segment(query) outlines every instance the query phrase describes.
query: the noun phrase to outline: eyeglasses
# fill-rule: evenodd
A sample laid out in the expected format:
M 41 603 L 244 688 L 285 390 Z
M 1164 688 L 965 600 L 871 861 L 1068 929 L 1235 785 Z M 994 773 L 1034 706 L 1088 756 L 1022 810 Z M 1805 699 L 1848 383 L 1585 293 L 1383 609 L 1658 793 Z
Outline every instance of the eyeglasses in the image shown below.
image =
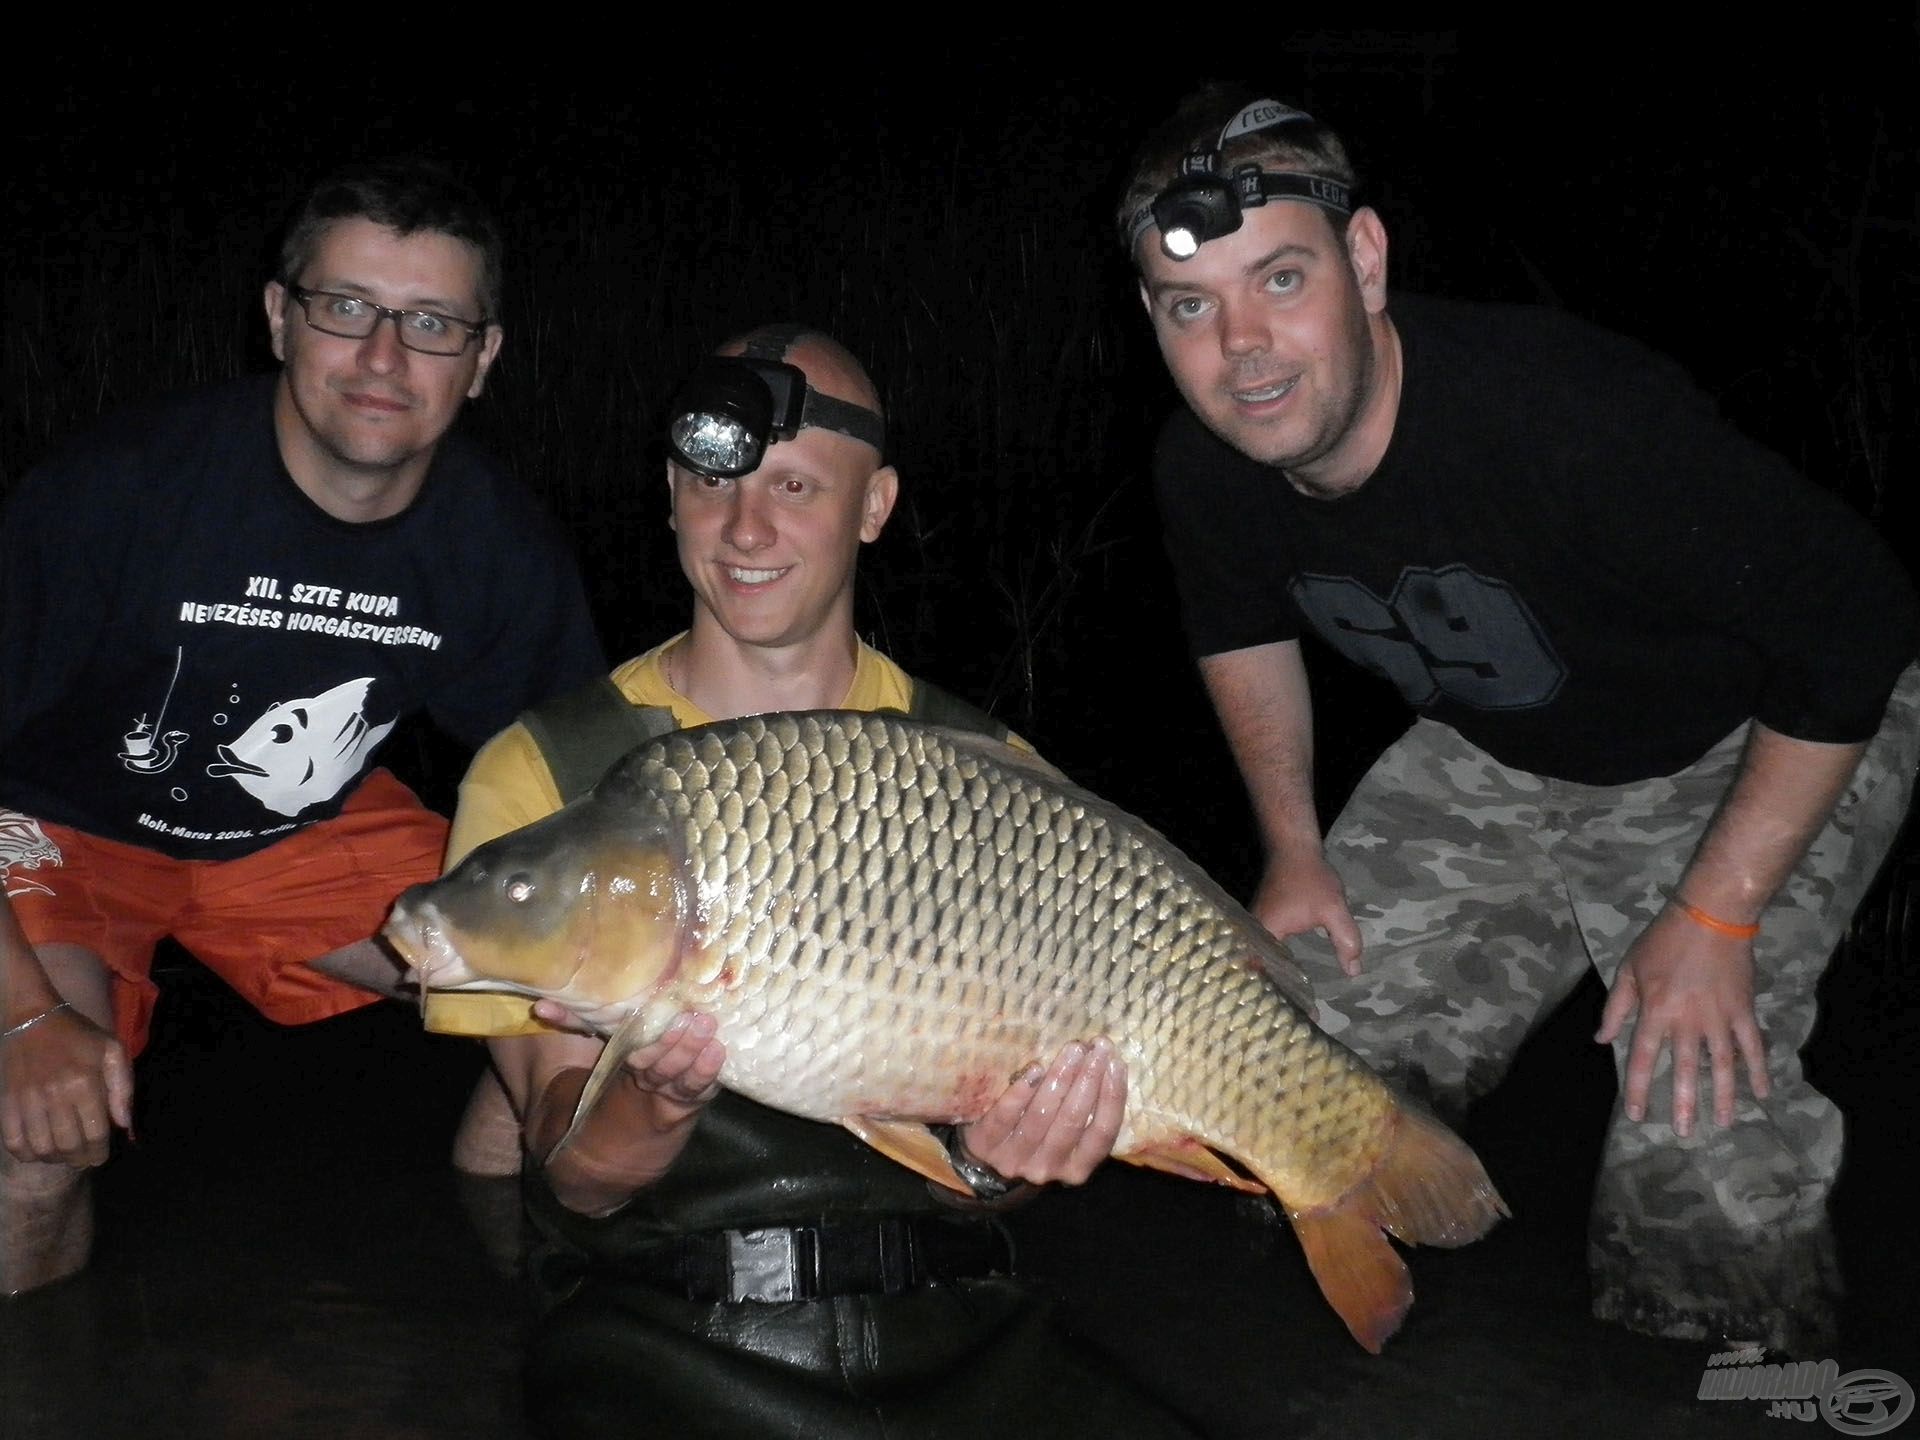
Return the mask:
M 393 320 L 399 341 L 406 348 L 429 355 L 454 356 L 462 353 L 485 332 L 489 322 L 484 318 L 472 322 L 427 310 L 389 308 L 359 296 L 288 285 L 288 293 L 301 305 L 309 327 L 342 338 L 364 339 L 372 335 L 383 319 Z

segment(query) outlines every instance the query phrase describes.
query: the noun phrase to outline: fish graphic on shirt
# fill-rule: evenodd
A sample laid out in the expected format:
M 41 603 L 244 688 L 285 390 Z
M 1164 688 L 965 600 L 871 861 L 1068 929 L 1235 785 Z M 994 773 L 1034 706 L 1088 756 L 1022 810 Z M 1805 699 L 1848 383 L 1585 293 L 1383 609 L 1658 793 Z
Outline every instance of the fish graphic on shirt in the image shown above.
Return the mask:
M 360 773 L 365 757 L 386 737 L 396 721 L 370 727 L 364 712 L 372 677 L 347 681 L 315 697 L 274 702 L 230 745 L 217 746 L 218 762 L 205 767 L 210 777 L 230 776 L 268 809 L 289 817 L 332 797 Z

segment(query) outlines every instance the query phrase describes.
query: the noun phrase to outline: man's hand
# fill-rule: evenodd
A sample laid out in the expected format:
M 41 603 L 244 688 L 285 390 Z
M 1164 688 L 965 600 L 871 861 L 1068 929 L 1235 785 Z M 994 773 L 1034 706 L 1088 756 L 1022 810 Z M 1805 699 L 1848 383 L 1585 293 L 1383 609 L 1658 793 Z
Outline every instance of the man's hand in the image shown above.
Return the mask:
M 1271 855 L 1249 910 L 1279 939 L 1318 929 L 1329 938 L 1344 974 L 1356 976 L 1362 968 L 1362 939 L 1351 914 L 1340 879 L 1317 846 L 1313 850 Z
M 596 1052 L 591 1048 L 536 1083 L 540 1093 L 525 1118 L 528 1149 L 543 1160 L 556 1196 L 570 1208 L 588 1215 L 607 1215 L 669 1170 L 693 1134 L 695 1118 L 720 1090 L 718 1076 L 727 1056 L 711 1017 L 688 1011 L 678 1015 L 658 1039 L 627 1056 L 620 1079 L 609 1085 L 570 1142 L 557 1145 L 569 1127 Z M 534 1006 L 535 1017 L 559 1029 L 592 1035 L 565 1006 L 543 1000 Z M 533 1042 L 551 1049 L 559 1036 Z
M 656 1041 L 632 1053 L 624 1063 L 630 1081 L 652 1097 L 661 1124 L 674 1124 L 706 1106 L 722 1089 L 717 1079 L 726 1058 L 725 1046 L 715 1038 L 716 1023 L 711 1016 L 683 1010 Z
M 1605 1005 L 1596 1042 L 1611 1044 L 1637 1012 L 1626 1070 L 1624 1106 L 1628 1117 L 1637 1122 L 1645 1120 L 1651 1080 L 1662 1049 L 1672 1046 L 1673 1129 L 1680 1137 L 1690 1136 L 1699 1106 L 1699 1049 L 1704 1044 L 1710 1058 L 1714 1121 L 1723 1127 L 1732 1124 L 1736 1092 L 1736 1055 L 1744 1061 L 1748 1082 L 1756 1099 L 1769 1095 L 1765 1042 L 1753 1010 L 1753 957 L 1751 940 L 1715 933 L 1673 909 L 1664 910 L 1634 942 L 1623 961 Z
M 78 1168 L 101 1165 L 108 1158 L 112 1124 L 131 1130 L 133 1085 L 131 1065 L 118 1039 L 69 1007 L 0 1042 L 0 1141 L 17 1161 L 62 1163 Z
M 715 1038 L 716 1023 L 712 1017 L 689 1009 L 679 1013 L 657 1040 L 629 1054 L 624 1064 L 631 1087 L 652 1099 L 658 1123 L 663 1126 L 677 1123 L 709 1103 L 720 1090 L 718 1076 L 727 1056 L 724 1045 Z M 598 1032 L 583 1024 L 569 1008 L 553 1000 L 540 1000 L 532 1008 L 533 1017 L 558 1030 L 599 1038 Z
M 981 1118 L 961 1128 L 961 1139 L 969 1155 L 1007 1179 L 1035 1183 L 1083 1184 L 1111 1152 L 1125 1115 L 1126 1068 L 1110 1041 L 1102 1036 L 1089 1043 L 1069 1043 L 1044 1072 L 1037 1064 L 1016 1080 Z
M 1249 795 L 1267 853 L 1266 869 L 1249 910 L 1280 940 L 1316 929 L 1328 936 L 1344 974 L 1360 973 L 1362 942 L 1337 875 L 1326 862 L 1314 799 L 1312 703 L 1300 642 L 1296 639 L 1205 656 L 1199 662 L 1201 674 Z

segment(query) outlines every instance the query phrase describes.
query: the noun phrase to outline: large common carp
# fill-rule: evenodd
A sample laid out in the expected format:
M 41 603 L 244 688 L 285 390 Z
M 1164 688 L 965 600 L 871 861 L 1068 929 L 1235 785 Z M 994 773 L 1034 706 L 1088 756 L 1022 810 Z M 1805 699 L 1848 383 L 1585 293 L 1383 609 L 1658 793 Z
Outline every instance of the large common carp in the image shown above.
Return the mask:
M 1108 1035 L 1128 1067 L 1127 1115 L 1113 1153 L 1121 1160 L 1273 1194 L 1285 1208 L 1322 1290 L 1362 1346 L 1377 1352 L 1412 1300 L 1406 1267 L 1388 1239 L 1453 1246 L 1478 1238 L 1506 1210 L 1472 1151 L 1435 1121 L 1400 1104 L 1376 1074 L 1312 1023 L 1304 979 L 1261 924 L 1153 829 L 1011 746 L 887 714 L 826 711 L 755 716 L 676 732 L 630 751 L 589 794 L 542 821 L 480 847 L 444 878 L 403 895 L 385 931 L 428 990 L 496 990 L 556 998 L 612 1039 L 580 1102 L 583 1114 L 628 1053 L 658 1035 L 682 1008 L 713 1014 L 727 1054 L 722 1083 L 759 1102 L 848 1128 L 895 1159 L 964 1192 L 927 1124 L 975 1119 L 1020 1071 L 1071 1041 Z

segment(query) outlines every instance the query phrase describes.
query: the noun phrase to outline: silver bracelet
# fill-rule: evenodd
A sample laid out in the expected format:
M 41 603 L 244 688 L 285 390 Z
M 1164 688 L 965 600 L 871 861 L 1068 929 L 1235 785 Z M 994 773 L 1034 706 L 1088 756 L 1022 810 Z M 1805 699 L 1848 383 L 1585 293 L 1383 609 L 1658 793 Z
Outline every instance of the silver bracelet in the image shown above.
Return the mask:
M 0 1032 L 0 1041 L 22 1034 L 62 1011 L 72 1009 L 71 1001 L 63 1000 L 41 1012 Z

